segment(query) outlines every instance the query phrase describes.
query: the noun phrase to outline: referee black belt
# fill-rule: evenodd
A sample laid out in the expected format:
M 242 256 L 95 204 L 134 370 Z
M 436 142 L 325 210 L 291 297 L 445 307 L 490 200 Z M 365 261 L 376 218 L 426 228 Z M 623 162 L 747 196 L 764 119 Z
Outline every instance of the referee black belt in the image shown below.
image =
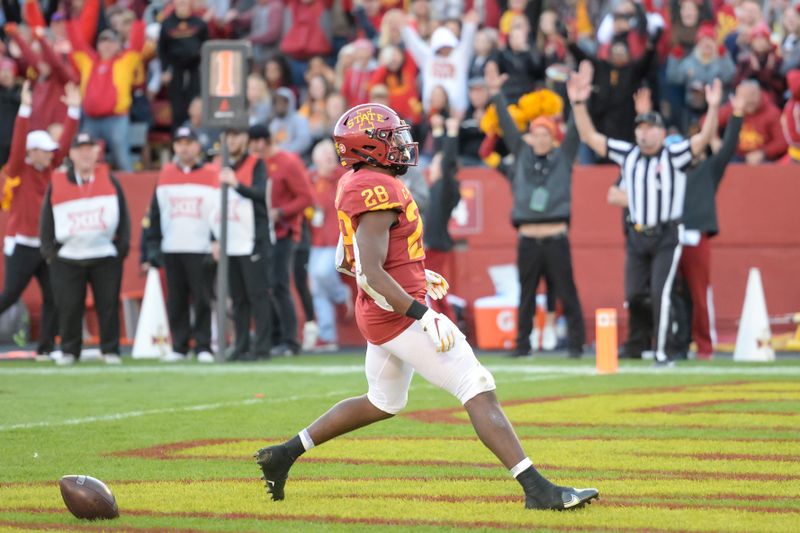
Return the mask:
M 639 224 L 634 224 L 632 227 L 636 232 L 646 236 L 656 236 L 660 235 L 673 228 L 677 227 L 681 223 L 678 221 L 668 221 L 670 222 L 663 223 L 653 226 L 647 226 Z

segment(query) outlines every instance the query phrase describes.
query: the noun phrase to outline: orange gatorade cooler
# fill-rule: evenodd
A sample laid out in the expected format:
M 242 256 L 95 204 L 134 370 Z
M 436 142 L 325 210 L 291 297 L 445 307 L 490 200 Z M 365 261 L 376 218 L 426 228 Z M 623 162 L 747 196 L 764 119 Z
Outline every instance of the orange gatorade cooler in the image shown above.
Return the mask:
M 477 344 L 480 349 L 489 350 L 510 350 L 516 345 L 517 323 L 517 306 L 504 306 L 500 305 L 488 306 L 480 306 L 477 301 L 474 309 L 475 317 Z

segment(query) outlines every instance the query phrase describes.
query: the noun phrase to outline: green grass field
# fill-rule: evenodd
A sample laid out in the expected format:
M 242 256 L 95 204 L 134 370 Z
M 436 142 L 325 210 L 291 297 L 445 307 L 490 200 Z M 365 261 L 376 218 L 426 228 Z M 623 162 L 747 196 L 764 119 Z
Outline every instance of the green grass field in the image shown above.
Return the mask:
M 122 531 L 442 531 L 455 529 L 565 531 L 800 531 L 800 362 L 792 360 L 769 365 L 739 365 L 729 362 L 691 363 L 659 373 L 644 363 L 623 363 L 619 375 L 594 376 L 593 361 L 572 362 L 558 357 L 516 361 L 494 356 L 481 357 L 498 382 L 498 393 L 532 460 L 555 482 L 600 488 L 602 499 L 587 508 L 569 513 L 525 511 L 519 486 L 478 442 L 456 400 L 415 377 L 406 411 L 395 418 L 316 448 L 294 465 L 284 502 L 269 501 L 251 455 L 260 446 L 292 436 L 339 399 L 366 392 L 361 355 L 301 357 L 260 364 L 213 366 L 130 363 L 115 368 L 89 364 L 68 368 L 21 362 L 0 364 L 0 531 Z M 73 519 L 62 503 L 57 482 L 65 474 L 87 474 L 104 480 L 116 494 L 122 517 L 112 522 L 94 523 Z

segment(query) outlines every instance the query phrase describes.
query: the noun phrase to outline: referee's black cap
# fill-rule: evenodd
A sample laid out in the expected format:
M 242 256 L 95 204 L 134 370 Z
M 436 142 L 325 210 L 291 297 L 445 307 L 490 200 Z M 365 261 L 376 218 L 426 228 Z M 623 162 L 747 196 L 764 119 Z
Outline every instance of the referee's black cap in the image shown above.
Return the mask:
M 635 125 L 637 126 L 641 124 L 649 124 L 661 128 L 665 128 L 665 124 L 662 116 L 658 112 L 654 111 L 638 114 L 635 120 Z

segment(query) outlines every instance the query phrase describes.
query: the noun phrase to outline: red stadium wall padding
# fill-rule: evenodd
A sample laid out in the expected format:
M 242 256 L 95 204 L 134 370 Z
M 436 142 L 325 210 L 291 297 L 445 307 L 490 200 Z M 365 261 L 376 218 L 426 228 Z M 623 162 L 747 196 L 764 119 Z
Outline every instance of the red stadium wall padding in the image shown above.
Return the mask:
M 748 269 L 760 267 L 770 315 L 800 311 L 800 167 L 786 166 L 749 167 L 736 165 L 729 167 L 718 198 L 721 234 L 712 241 L 712 275 L 718 329 L 721 335 L 731 335 L 741 311 Z M 593 317 L 595 308 L 615 307 L 623 318 L 620 322 L 624 329 L 623 290 L 624 248 L 620 210 L 606 204 L 606 191 L 619 175 L 616 167 L 576 167 L 573 188 L 573 215 L 571 237 L 576 282 L 583 307 L 589 339 L 594 335 Z M 516 235 L 510 223 L 511 192 L 507 180 L 492 170 L 471 168 L 463 170 L 459 177 L 463 184 L 466 209 L 461 211 L 460 227 L 454 231 L 462 241 L 455 253 L 457 269 L 451 281 L 452 291 L 471 303 L 477 298 L 495 293 L 486 269 L 492 265 L 515 262 Z M 142 290 L 145 280 L 139 269 L 140 222 L 149 205 L 157 176 L 153 173 L 118 175 L 126 194 L 132 221 L 131 253 L 125 264 L 122 292 Z M 34 325 L 38 323 L 40 297 L 34 282 L 22 296 L 31 310 Z M 340 344 L 359 345 L 363 342 L 352 321 L 341 325 Z M 0 228 L 4 228 L 7 214 L 1 213 Z

